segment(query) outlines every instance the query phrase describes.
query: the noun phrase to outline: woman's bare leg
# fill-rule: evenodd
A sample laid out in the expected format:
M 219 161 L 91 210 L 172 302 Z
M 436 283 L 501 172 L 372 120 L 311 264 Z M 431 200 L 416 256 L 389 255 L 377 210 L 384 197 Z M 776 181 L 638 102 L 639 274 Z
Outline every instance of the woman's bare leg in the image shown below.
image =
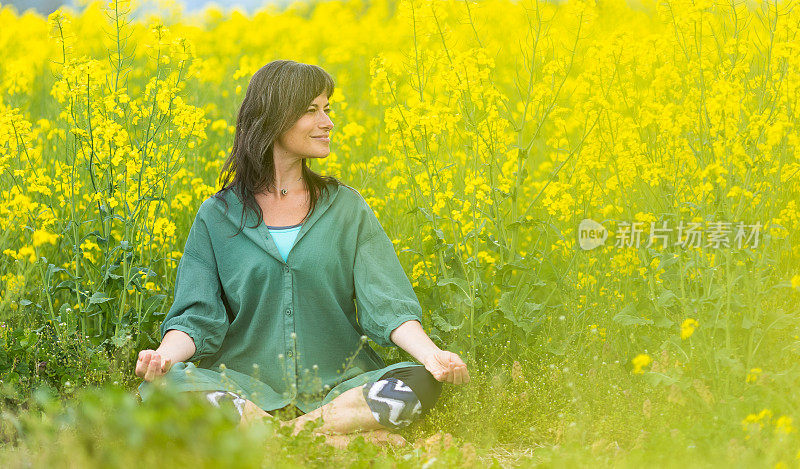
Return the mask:
M 359 435 L 377 444 L 388 444 L 403 445 L 407 443 L 402 436 L 390 432 L 374 418 L 363 396 L 361 387 L 355 387 L 339 395 L 329 403 L 308 413 L 289 421 L 282 421 L 247 400 L 244 407 L 240 426 L 245 426 L 257 420 L 265 418 L 271 418 L 276 420 L 282 425 L 293 425 L 293 435 L 299 433 L 307 422 L 315 420 L 319 417 L 323 417 L 323 425 L 315 429 L 314 433 L 326 436 L 326 443 L 330 444 L 339 448 L 345 448 L 353 438 Z
M 277 421 L 283 425 L 288 425 L 290 422 L 284 422 L 278 419 L 268 412 L 265 411 L 250 401 L 246 400 L 242 411 L 241 420 L 239 426 L 242 427 L 248 426 L 257 421 L 264 419 L 271 419 Z
M 294 434 L 298 433 L 304 426 L 308 422 L 322 417 L 323 425 L 314 430 L 318 433 L 335 434 L 347 434 L 355 432 L 364 432 L 376 430 L 385 430 L 386 428 L 375 419 L 363 395 L 361 386 L 351 389 L 334 398 L 331 402 L 291 421 L 295 425 Z

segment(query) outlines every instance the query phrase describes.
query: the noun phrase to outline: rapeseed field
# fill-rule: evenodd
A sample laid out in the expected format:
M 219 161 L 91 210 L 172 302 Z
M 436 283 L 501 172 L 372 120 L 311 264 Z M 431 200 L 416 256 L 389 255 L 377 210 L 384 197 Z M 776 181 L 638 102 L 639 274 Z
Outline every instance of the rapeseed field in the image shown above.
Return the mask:
M 159 15 L 137 15 L 139 2 L 88 3 L 80 12 L 64 8 L 46 17 L 0 4 L 0 462 L 3 467 L 112 467 L 151 464 L 202 467 L 287 467 L 340 465 L 350 467 L 616 466 L 621 467 L 800 467 L 800 138 L 800 9 L 795 1 L 568 1 L 344 0 L 267 7 L 252 15 L 213 9 L 191 17 L 174 5 Z M 400 432 L 413 445 L 386 449 L 357 438 L 346 450 L 333 450 L 308 431 L 294 437 L 268 424 L 241 431 L 229 415 L 167 391 L 148 406 L 137 401 L 136 352 L 159 346 L 158 327 L 170 307 L 178 264 L 197 208 L 219 189 L 220 171 L 233 142 L 238 107 L 254 72 L 276 58 L 318 65 L 333 75 L 331 153 L 308 166 L 357 188 L 382 223 L 423 307 L 425 330 L 439 346 L 460 354 L 468 366 L 472 382 L 461 386 L 446 385 L 438 405 L 424 420 Z M 409 358 L 401 349 L 374 346 L 388 363 Z

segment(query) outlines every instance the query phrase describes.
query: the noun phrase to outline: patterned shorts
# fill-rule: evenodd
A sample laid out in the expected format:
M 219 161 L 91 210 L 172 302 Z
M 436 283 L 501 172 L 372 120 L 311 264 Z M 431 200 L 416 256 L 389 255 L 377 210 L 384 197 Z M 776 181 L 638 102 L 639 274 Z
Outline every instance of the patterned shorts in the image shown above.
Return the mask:
M 385 427 L 395 429 L 406 427 L 419 418 L 433 407 L 441 392 L 441 384 L 422 366 L 412 366 L 400 368 L 387 372 L 377 381 L 365 384 L 362 389 L 363 395 L 375 419 Z
M 228 391 L 212 391 L 204 393 L 206 398 L 214 407 L 220 407 L 220 403 L 226 400 L 231 400 L 240 416 L 242 416 L 246 399 L 235 393 Z

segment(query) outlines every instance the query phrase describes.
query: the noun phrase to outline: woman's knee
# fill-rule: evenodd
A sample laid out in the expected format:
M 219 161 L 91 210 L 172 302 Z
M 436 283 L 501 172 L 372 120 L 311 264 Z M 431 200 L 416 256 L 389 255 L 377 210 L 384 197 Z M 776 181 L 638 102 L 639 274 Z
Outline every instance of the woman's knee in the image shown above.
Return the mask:
M 442 384 L 438 381 L 422 366 L 415 366 L 395 369 L 383 375 L 378 381 L 364 385 L 363 390 L 364 397 L 373 415 L 380 424 L 388 428 L 399 429 L 407 426 L 426 415 L 435 404 L 440 396 Z
M 389 376 L 362 386 L 363 396 L 373 416 L 382 426 L 392 429 L 400 429 L 409 425 L 420 417 L 422 410 L 421 402 L 413 389 L 400 379 Z

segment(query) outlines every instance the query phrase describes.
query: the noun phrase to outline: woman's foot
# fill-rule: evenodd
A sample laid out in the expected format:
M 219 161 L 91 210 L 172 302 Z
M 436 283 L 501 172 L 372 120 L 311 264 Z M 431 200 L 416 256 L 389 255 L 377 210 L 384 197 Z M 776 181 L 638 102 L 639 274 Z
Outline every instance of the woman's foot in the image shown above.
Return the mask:
M 360 435 L 367 441 L 380 446 L 404 446 L 408 444 L 407 440 L 400 435 L 384 429 L 379 429 L 371 431 L 342 434 L 336 434 L 316 433 L 325 437 L 325 443 L 340 449 L 345 449 L 353 439 Z

